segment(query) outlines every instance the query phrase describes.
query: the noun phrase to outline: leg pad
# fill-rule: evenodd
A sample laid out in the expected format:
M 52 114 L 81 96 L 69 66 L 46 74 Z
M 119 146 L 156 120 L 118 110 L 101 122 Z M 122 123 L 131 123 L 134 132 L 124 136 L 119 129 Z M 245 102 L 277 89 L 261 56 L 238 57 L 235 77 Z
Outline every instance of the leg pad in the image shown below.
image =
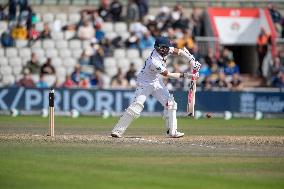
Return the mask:
M 126 110 L 121 117 L 118 122 L 113 129 L 111 135 L 114 136 L 116 135 L 121 137 L 122 135 L 130 124 L 131 124 L 133 120 L 139 117 L 144 107 L 143 104 L 137 102 L 133 102 Z

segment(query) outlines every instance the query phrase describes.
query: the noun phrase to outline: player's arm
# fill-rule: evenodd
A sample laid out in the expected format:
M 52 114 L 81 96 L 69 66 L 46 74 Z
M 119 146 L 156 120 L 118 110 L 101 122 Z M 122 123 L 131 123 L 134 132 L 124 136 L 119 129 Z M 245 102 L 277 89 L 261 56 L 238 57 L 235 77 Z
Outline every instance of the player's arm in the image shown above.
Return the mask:
M 160 74 L 163 75 L 163 76 L 175 79 L 184 78 L 190 78 L 194 77 L 197 78 L 199 77 L 199 73 L 198 72 L 194 74 L 188 73 L 189 72 L 181 73 L 172 73 L 167 70 L 164 71 Z
M 187 59 L 188 62 L 193 66 L 194 66 L 196 61 L 195 60 L 194 56 L 184 47 L 183 49 L 173 48 L 175 47 L 170 47 L 169 52 L 169 53 L 181 56 Z

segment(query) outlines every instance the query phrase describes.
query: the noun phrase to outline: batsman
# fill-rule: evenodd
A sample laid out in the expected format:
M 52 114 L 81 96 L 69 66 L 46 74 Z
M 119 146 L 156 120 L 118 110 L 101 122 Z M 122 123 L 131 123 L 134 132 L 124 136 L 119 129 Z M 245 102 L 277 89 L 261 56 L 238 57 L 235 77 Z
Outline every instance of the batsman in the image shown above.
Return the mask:
M 151 95 L 155 98 L 161 103 L 164 108 L 163 115 L 164 120 L 165 118 L 166 136 L 174 138 L 184 137 L 184 133 L 177 131 L 177 119 L 176 117 L 177 105 L 172 94 L 170 94 L 167 88 L 163 82 L 162 76 L 176 79 L 183 78 L 199 78 L 199 72 L 191 73 L 187 72 L 183 73 L 172 73 L 168 71 L 166 67 L 166 63 L 168 55 L 175 54 L 184 57 L 194 70 L 200 70 L 201 65 L 188 51 L 172 47 L 169 39 L 165 37 L 158 37 L 155 42 L 154 49 L 149 56 L 145 62 L 145 65 L 137 76 L 137 87 L 135 91 L 135 97 L 132 102 L 120 118 L 118 122 L 113 129 L 111 133 L 112 137 L 120 138 L 134 119 L 139 117 L 144 107 L 144 104 L 148 96 Z

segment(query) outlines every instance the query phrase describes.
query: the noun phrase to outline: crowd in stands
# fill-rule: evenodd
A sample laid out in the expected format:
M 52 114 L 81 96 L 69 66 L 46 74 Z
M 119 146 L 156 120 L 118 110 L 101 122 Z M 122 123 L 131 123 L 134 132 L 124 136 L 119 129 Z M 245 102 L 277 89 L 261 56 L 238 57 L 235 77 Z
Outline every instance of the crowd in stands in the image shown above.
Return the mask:
M 196 59 L 202 63 L 199 82 L 203 90 L 210 90 L 214 88 L 228 88 L 232 90 L 242 90 L 243 84 L 239 67 L 235 62 L 233 53 L 229 49 L 224 47 L 221 51 L 220 56 L 216 56 L 212 49 L 208 49 L 208 53 L 204 55 L 199 52 L 198 46 L 195 41 L 195 37 L 204 35 L 202 12 L 197 9 L 193 9 L 191 16 L 186 16 L 182 6 L 177 4 L 172 8 L 162 6 L 156 15 L 148 15 L 149 9 L 148 0 L 129 0 L 125 8 L 119 0 L 100 0 L 100 6 L 96 9 L 86 9 L 81 11 L 79 20 L 76 22 L 68 22 L 64 23 L 57 20 L 48 23 L 44 23 L 42 30 L 38 30 L 37 25 L 41 19 L 28 3 L 28 0 L 10 0 L 7 5 L 0 5 L 0 20 L 7 22 L 9 27 L 1 34 L 1 44 L 3 48 L 15 47 L 16 42 L 20 40 L 27 40 L 26 48 L 37 49 L 36 42 L 50 39 L 54 39 L 55 34 L 64 32 L 64 35 L 70 34 L 69 42 L 78 40 L 82 42 L 72 53 L 70 56 L 80 53 L 76 60 L 75 64 L 69 62 L 65 56 L 61 57 L 66 69 L 62 71 L 56 65 L 54 57 L 47 56 L 43 59 L 33 52 L 28 60 L 24 62 L 20 77 L 15 81 L 15 85 L 27 87 L 51 87 L 49 86 L 72 88 L 76 87 L 85 88 L 104 88 L 108 87 L 117 88 L 132 88 L 136 85 L 135 81 L 136 75 L 142 65 L 136 65 L 135 60 L 130 58 L 130 64 L 119 67 L 113 74 L 109 74 L 110 69 L 106 64 L 106 57 L 113 57 L 116 49 L 134 49 L 138 50 L 140 57 L 145 51 L 153 48 L 156 37 L 162 35 L 169 37 L 175 47 L 180 48 L 185 47 L 194 55 Z M 283 60 L 278 57 L 273 60 L 269 73 L 273 73 L 274 78 L 269 84 L 275 86 L 284 86 L 283 67 Z M 182 60 L 178 58 L 173 58 L 168 61 L 170 71 L 190 71 L 190 67 Z M 177 80 L 165 79 L 165 82 L 170 89 L 180 90 L 188 88 L 188 81 L 184 80 Z M 127 23 L 127 25 L 122 24 L 116 32 L 107 32 L 107 24 L 122 23 Z M 269 38 L 259 39 L 259 45 L 263 44 L 269 46 Z M 279 23 L 278 14 L 271 12 L 275 18 L 275 23 Z M 265 60 L 267 52 L 262 55 L 260 51 L 261 58 Z M 87 44 L 80 50 L 78 50 L 81 44 Z M 127 15 L 122 15 L 124 11 Z M 126 25 L 126 30 L 122 29 Z M 58 47 L 58 51 L 63 50 Z
M 261 69 L 260 73 L 264 80 L 266 86 L 283 87 L 284 85 L 284 43 L 276 44 L 277 49 L 276 49 L 274 54 L 272 51 L 272 46 L 271 48 L 272 42 L 271 37 L 263 28 L 261 32 L 259 35 L 257 44 L 258 44 L 259 65 L 260 64 L 261 65 Z M 268 8 L 277 33 L 277 38 L 284 38 L 284 18 L 274 4 L 270 3 L 267 8 Z

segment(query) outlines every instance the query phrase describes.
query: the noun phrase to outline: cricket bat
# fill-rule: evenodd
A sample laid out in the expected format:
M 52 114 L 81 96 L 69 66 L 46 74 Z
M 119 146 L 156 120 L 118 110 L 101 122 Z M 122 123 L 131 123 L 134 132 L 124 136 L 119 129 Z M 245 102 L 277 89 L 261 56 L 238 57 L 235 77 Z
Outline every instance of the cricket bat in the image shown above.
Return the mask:
M 190 87 L 188 93 L 188 99 L 187 110 L 188 116 L 194 117 L 194 113 L 195 101 L 196 85 L 196 78 L 194 77 L 192 77 L 190 83 Z M 196 72 L 196 70 L 193 70 L 193 74 L 197 73 Z

